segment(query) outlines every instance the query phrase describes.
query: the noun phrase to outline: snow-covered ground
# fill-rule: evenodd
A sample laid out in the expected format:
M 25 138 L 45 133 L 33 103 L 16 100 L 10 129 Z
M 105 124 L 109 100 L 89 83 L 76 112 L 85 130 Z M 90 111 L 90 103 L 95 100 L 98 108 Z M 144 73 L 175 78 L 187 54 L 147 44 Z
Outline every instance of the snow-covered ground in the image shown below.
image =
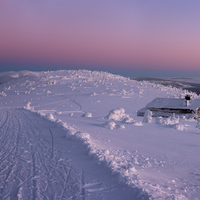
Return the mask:
M 198 153 L 200 149 L 200 130 L 197 125 L 197 121 L 183 117 L 172 116 L 171 118 L 151 118 L 151 113 L 146 113 L 145 118 L 137 116 L 137 111 L 156 97 L 184 98 L 185 94 L 190 94 L 195 98 L 200 98 L 195 93 L 146 81 L 137 81 L 104 72 L 88 71 L 84 70 L 74 71 L 63 70 L 48 72 L 30 72 L 26 71 L 18 72 L 0 73 L 0 122 L 0 199 L 80 199 L 84 200 L 95 199 L 116 199 L 200 199 L 200 159 Z M 199 82 L 195 78 L 195 83 Z

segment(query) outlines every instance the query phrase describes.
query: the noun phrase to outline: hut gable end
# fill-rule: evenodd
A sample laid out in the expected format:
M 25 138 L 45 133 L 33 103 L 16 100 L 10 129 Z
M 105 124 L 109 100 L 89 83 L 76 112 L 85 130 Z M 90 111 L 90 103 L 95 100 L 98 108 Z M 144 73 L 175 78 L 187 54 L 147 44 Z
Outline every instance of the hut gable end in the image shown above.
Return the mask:
M 199 118 L 200 116 L 200 99 L 196 99 L 192 100 L 187 96 L 188 97 L 184 99 L 168 98 L 156 98 L 146 105 L 146 107 L 139 110 L 137 113 L 138 116 L 143 116 L 143 115 L 145 112 L 145 110 L 151 110 L 154 114 L 154 116 L 167 116 L 173 114 L 171 113 L 182 114 L 199 114 Z M 198 113 L 196 112 L 199 111 Z

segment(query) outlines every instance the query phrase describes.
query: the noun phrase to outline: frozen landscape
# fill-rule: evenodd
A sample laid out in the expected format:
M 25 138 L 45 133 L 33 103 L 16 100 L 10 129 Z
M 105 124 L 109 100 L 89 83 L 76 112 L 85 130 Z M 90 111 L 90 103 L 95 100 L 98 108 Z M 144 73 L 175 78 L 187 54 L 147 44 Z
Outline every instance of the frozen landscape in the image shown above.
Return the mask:
M 200 159 L 198 154 L 200 150 L 200 125 L 196 120 L 185 117 L 173 116 L 169 118 L 152 118 L 151 114 L 147 117 L 138 117 L 136 112 L 156 97 L 173 98 L 182 98 L 189 93 L 193 99 L 199 99 L 198 95 L 183 89 L 163 85 L 155 82 L 133 80 L 104 72 L 82 70 L 74 71 L 62 70 L 60 71 L 33 72 L 25 71 L 0 73 L 0 199 L 44 199 L 111 200 L 170 199 L 183 200 L 187 199 L 196 200 L 200 199 Z M 200 79 L 189 79 L 190 83 L 200 84 Z

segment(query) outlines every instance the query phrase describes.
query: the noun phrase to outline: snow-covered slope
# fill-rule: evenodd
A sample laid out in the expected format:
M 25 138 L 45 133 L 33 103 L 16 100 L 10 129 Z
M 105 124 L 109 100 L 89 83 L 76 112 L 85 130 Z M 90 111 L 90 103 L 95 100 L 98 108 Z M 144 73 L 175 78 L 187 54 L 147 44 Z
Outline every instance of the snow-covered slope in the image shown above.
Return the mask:
M 20 197 L 26 194 L 28 184 L 33 186 L 32 193 L 32 198 L 52 198 L 104 199 L 200 199 L 200 165 L 198 153 L 200 149 L 199 141 L 200 137 L 200 131 L 195 120 L 185 118 L 179 119 L 176 115 L 169 118 L 151 118 L 151 112 L 143 118 L 137 116 L 137 111 L 156 97 L 169 97 L 180 98 L 189 92 L 145 81 L 141 82 L 103 72 L 81 70 L 77 71 L 67 71 L 63 70 L 50 72 L 28 72 L 12 73 L 0 75 L 0 105 L 1 111 L 0 132 L 1 136 L 0 169 L 1 183 L 1 194 L 3 198 L 14 196 Z M 50 180 L 58 181 L 59 185 L 56 189 Z M 45 170 L 52 174 L 54 169 L 57 175 L 47 176 Z M 195 93 L 189 93 L 195 98 L 200 98 Z M 75 185 L 74 189 L 70 189 L 70 183 Z M 74 176 L 68 176 L 72 169 Z M 16 184 L 10 183 L 16 178 Z M 41 147 L 47 145 L 47 150 Z M 72 177 L 71 183 L 67 177 Z M 67 197 L 66 190 L 71 196 Z M 80 184 L 74 184 L 79 180 Z M 17 161 L 20 156 L 21 162 Z M 18 170 L 22 165 L 22 170 Z M 63 169 L 65 165 L 67 170 Z

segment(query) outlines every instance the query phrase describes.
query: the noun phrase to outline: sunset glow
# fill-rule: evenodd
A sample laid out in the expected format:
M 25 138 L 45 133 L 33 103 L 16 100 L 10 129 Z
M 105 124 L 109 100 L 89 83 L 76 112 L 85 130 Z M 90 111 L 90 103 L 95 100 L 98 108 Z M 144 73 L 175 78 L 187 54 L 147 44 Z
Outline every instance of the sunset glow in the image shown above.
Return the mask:
M 59 64 L 74 65 L 84 65 L 97 66 L 109 66 L 110 68 L 121 67 L 129 68 L 156 69 L 195 70 L 200 70 L 200 27 L 199 23 L 200 15 L 200 3 L 196 1 L 192 2 L 173 1 L 163 2 L 159 1 L 143 2 L 136 1 L 132 2 L 114 1 L 83 1 L 49 2 L 39 1 L 33 2 L 27 1 L 13 2 L 0 1 L 0 8 L 0 27 L 0 61 L 7 62 L 11 61 L 41 62 L 56 63 L 59 70 Z

